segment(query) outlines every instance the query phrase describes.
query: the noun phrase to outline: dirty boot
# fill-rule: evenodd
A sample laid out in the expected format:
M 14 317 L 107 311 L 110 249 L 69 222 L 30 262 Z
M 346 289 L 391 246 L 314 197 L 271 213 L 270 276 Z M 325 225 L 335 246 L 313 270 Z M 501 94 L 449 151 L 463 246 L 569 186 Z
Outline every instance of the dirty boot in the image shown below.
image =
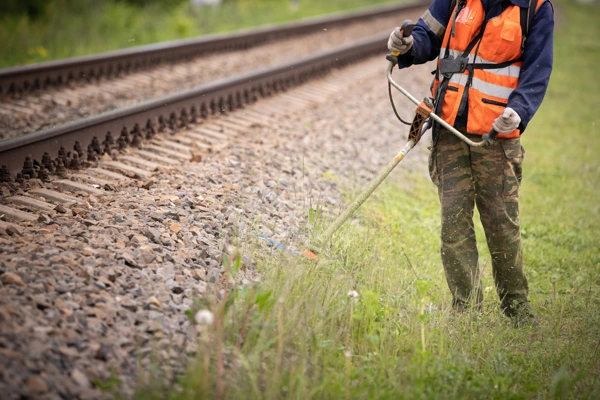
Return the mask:
M 453 299 L 452 304 L 452 311 L 457 314 L 461 314 L 467 312 L 469 309 L 469 304 L 458 299 Z
M 539 327 L 539 321 L 537 316 L 530 305 L 528 301 L 518 303 L 513 303 L 507 306 L 503 305 L 503 311 L 512 321 L 515 328 L 535 328 Z

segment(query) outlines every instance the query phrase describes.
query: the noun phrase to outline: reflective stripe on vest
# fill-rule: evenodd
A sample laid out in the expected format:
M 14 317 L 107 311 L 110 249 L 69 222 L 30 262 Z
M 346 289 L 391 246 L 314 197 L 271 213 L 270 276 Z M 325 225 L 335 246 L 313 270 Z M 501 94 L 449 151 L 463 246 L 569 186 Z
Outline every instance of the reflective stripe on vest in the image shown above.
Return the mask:
M 498 85 L 493 84 L 480 79 L 476 77 L 472 78 L 471 88 L 472 88 L 477 90 L 483 94 L 491 96 L 502 99 L 507 101 L 510 95 L 514 89 Z M 450 79 L 450 83 L 456 84 L 460 86 L 465 86 L 468 79 L 467 75 L 459 74 L 461 75 L 456 74 Z

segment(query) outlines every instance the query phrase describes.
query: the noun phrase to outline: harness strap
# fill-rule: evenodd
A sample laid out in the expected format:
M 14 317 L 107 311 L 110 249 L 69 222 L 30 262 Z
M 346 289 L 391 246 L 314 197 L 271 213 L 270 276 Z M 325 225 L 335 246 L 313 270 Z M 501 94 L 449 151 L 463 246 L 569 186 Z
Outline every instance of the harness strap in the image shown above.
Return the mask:
M 487 19 L 483 21 L 481 28 L 479 32 L 472 40 L 468 45 L 464 52 L 462 53 L 462 57 L 467 57 L 471 52 L 474 47 L 479 44 L 485 32 L 488 20 Z M 475 63 L 470 63 L 473 64 Z
M 472 84 L 474 73 L 474 66 L 478 64 L 472 62 L 471 64 L 467 64 L 466 69 L 468 72 L 468 77 L 466 82 L 457 112 L 457 117 L 461 117 L 464 113 L 467 107 L 468 97 L 468 93 L 469 89 Z M 475 45 L 477 45 L 474 55 L 476 58 L 481 44 L 481 40 L 485 32 L 487 25 L 488 20 L 484 19 L 482 26 L 478 34 L 467 47 L 465 51 L 462 55 L 462 57 L 468 57 L 468 56 Z
M 449 82 L 449 78 L 443 75 L 443 78 L 438 86 L 434 95 L 434 113 L 440 116 Z M 452 25 L 451 29 L 451 33 L 448 37 L 445 46 L 444 58 L 449 57 L 449 48 L 450 38 L 454 36 L 455 30 L 455 22 L 461 10 L 466 4 L 466 0 L 461 0 L 457 5 L 457 0 L 451 0 L 450 10 L 454 10 L 454 15 L 451 14 Z M 432 127 L 432 136 L 433 146 L 435 146 L 438 140 L 440 124 L 433 120 Z M 439 66 L 436 70 L 436 79 L 440 79 Z
M 455 37 L 455 23 L 458 15 L 462 9 L 466 4 L 466 0 L 461 0 L 457 7 L 456 8 L 454 15 L 452 19 L 451 36 L 451 37 Z M 456 5 L 457 0 L 452 0 L 450 7 L 450 10 L 454 9 Z
M 497 69 L 507 67 L 517 62 L 518 62 L 522 61 L 522 57 L 521 57 L 501 63 L 477 63 L 469 64 L 470 67 L 476 69 Z
M 522 33 L 522 51 L 524 50 L 525 46 L 526 39 L 533 22 L 534 17 L 537 10 L 537 0 L 529 0 L 529 8 L 520 8 L 520 22 Z

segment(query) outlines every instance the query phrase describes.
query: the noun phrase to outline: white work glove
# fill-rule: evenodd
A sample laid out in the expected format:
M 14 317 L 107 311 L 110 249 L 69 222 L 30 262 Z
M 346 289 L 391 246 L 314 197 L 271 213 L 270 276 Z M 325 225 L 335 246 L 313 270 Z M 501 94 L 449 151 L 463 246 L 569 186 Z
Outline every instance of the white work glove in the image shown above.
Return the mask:
M 413 44 L 413 39 L 412 35 L 407 37 L 403 37 L 400 27 L 396 27 L 392 32 L 388 41 L 388 49 L 392 52 L 399 52 L 400 54 L 404 54 L 408 52 L 411 48 Z
M 511 132 L 515 130 L 519 126 L 521 119 L 519 115 L 510 107 L 506 107 L 503 111 L 501 115 L 493 122 L 492 126 L 494 130 L 501 134 L 506 134 Z

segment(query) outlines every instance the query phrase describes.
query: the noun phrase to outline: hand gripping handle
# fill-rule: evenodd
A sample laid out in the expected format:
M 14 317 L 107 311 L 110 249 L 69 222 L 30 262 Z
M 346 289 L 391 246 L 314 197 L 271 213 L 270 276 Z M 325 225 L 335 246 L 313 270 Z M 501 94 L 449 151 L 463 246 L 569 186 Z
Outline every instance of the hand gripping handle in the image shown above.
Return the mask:
M 400 30 L 402 34 L 403 37 L 408 37 L 411 35 L 415 25 L 412 21 L 412 20 L 409 19 L 404 21 L 402 25 Z M 396 57 L 400 55 L 400 53 L 398 52 L 392 52 L 391 54 Z
M 485 143 L 486 147 L 491 145 L 491 144 L 494 140 L 498 134 L 498 132 L 494 129 L 493 128 L 486 134 L 484 134 L 482 138 Z

